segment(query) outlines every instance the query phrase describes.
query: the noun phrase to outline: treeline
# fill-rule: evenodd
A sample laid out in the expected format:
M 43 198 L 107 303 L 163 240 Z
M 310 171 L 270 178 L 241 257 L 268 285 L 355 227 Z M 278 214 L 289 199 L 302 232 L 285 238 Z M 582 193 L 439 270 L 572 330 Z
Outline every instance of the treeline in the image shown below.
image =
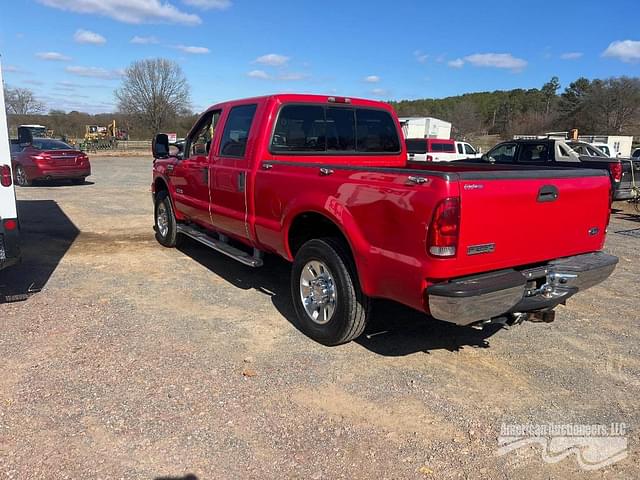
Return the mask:
M 449 121 L 453 124 L 455 135 L 460 137 L 493 134 L 508 138 L 515 134 L 540 134 L 551 131 L 561 131 L 577 128 L 583 133 L 604 134 L 625 134 L 640 136 L 640 78 L 619 77 L 602 80 L 581 78 L 571 83 L 561 92 L 559 79 L 554 77 L 540 88 L 471 93 L 439 99 L 405 100 L 391 103 L 400 116 L 430 116 Z
M 97 114 L 93 115 L 86 113 L 74 111 L 66 113 L 62 111 L 53 110 L 46 114 L 13 114 L 9 113 L 8 118 L 10 133 L 15 136 L 18 125 L 27 124 L 39 124 L 54 130 L 54 137 L 65 137 L 71 139 L 84 138 L 86 125 L 96 125 L 105 126 L 115 120 L 117 128 L 128 131 L 130 140 L 146 140 L 151 139 L 154 133 L 149 125 L 138 117 L 119 113 L 111 114 Z M 174 116 L 168 119 L 167 125 L 164 129 L 165 132 L 176 132 L 179 137 L 184 137 L 195 122 L 197 114 L 181 116 Z
M 471 93 L 439 99 L 405 100 L 391 103 L 400 116 L 431 116 L 452 122 L 456 138 L 498 135 L 506 139 L 515 134 L 540 134 L 551 131 L 560 131 L 577 128 L 584 134 L 627 134 L 640 137 L 640 78 L 619 77 L 601 80 L 578 79 L 562 89 L 558 78 L 554 77 L 540 88 Z M 75 111 L 68 112 L 53 110 L 46 114 L 41 114 L 37 104 L 29 103 L 34 97 L 26 88 L 6 92 L 10 130 L 14 133 L 19 124 L 41 124 L 53 129 L 56 137 L 83 138 L 86 125 L 106 125 L 115 119 L 118 128 L 128 131 L 130 139 L 150 139 L 154 133 L 154 123 L 166 132 L 176 132 L 179 137 L 185 136 L 195 121 L 197 114 L 180 114 L 166 98 L 160 119 L 155 105 L 147 106 L 143 105 L 129 113 L 121 113 L 93 115 Z M 153 65 L 139 65 L 138 61 L 131 66 L 129 74 L 160 67 Z M 186 82 L 177 70 L 176 83 L 181 84 Z

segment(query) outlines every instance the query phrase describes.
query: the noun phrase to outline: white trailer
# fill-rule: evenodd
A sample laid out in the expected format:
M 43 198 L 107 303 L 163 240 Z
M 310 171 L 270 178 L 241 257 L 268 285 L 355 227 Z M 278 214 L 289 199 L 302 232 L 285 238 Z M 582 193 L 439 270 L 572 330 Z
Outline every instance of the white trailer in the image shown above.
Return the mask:
M 602 150 L 611 157 L 631 157 L 631 153 L 633 140 L 633 136 L 613 135 L 579 135 L 578 139 L 591 144 Z
M 4 96 L 4 89 L 0 89 L 0 270 L 16 263 L 20 260 L 19 233 L 19 225 L 17 215 L 17 211 L 15 194 L 13 182 L 13 174 L 11 166 L 11 159 L 8 128 L 6 114 Z M 2 72 L 1 63 L 0 66 L 0 85 L 3 85 Z
M 452 124 L 442 120 L 431 117 L 400 117 L 399 119 L 404 135 L 406 139 L 413 138 L 424 138 L 447 139 L 451 139 L 451 132 Z

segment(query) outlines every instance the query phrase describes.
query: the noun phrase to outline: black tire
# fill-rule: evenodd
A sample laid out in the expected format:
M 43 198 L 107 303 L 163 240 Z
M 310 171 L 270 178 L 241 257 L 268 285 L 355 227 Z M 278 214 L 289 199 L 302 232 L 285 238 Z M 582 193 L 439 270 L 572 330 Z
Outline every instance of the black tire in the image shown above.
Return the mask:
M 361 335 L 365 329 L 370 309 L 371 301 L 361 290 L 356 272 L 355 264 L 347 246 L 342 240 L 334 238 L 322 238 L 308 241 L 300 248 L 295 257 L 292 270 L 291 283 L 291 293 L 299 328 L 311 338 L 325 345 L 337 345 L 351 341 Z M 307 313 L 302 298 L 301 276 L 303 270 L 309 263 L 315 261 L 320 262 L 327 267 L 332 278 L 336 294 L 334 311 L 326 323 L 320 324 Z
M 16 167 L 15 174 L 15 181 L 17 185 L 23 187 L 27 187 L 32 185 L 32 182 L 28 177 L 25 170 L 24 169 L 21 165 L 17 165 Z
M 161 191 L 155 196 L 154 215 L 154 222 L 155 236 L 158 242 L 165 247 L 172 248 L 178 246 L 180 243 L 182 238 L 177 231 L 177 223 L 170 197 L 166 191 Z M 159 213 L 163 208 L 166 213 L 166 230 L 160 220 Z

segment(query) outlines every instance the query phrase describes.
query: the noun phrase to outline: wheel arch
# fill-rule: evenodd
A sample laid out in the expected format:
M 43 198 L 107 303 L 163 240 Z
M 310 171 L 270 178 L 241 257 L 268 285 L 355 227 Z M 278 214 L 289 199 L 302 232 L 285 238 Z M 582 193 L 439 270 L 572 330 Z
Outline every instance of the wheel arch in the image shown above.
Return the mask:
M 356 267 L 356 272 L 362 289 L 366 294 L 370 294 L 372 285 L 369 283 L 368 266 L 359 253 L 363 251 L 362 246 L 363 240 L 359 234 L 359 230 L 348 228 L 349 233 L 353 231 L 351 235 L 347 234 L 342 223 L 323 212 L 319 212 L 311 209 L 298 212 L 291 219 L 286 230 L 285 245 L 287 256 L 292 260 L 302 245 L 309 240 L 330 237 L 341 239 L 347 247 Z

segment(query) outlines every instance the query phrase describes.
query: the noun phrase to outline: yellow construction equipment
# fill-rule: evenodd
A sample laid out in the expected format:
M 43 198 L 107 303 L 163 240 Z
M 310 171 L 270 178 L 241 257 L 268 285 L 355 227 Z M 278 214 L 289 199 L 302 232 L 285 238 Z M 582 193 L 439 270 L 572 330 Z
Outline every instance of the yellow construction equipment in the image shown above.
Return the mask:
M 116 148 L 118 140 L 128 140 L 128 133 L 124 130 L 117 129 L 116 122 L 114 119 L 111 123 L 106 126 L 94 125 L 85 125 L 85 132 L 84 141 L 82 147 L 88 150 L 109 149 Z

